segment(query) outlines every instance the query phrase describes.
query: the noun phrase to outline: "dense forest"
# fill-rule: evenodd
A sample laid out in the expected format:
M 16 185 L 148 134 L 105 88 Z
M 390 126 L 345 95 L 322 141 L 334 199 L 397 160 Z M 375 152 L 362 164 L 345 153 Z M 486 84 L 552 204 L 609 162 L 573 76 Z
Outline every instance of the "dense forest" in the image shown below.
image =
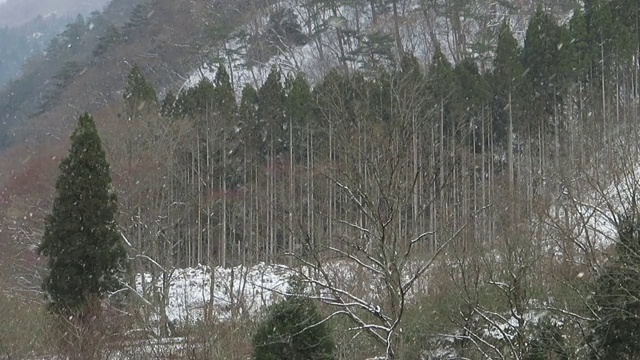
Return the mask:
M 523 35 L 516 34 L 509 17 L 502 17 L 487 42 L 495 45 L 488 55 L 470 48 L 436 44 L 427 57 L 406 46 L 398 19 L 401 1 L 371 1 L 369 15 L 393 19 L 389 33 L 369 33 L 365 39 L 341 26 L 330 29 L 335 58 L 321 75 L 271 64 L 263 81 L 239 81 L 230 48 L 224 48 L 208 59 L 213 78 L 202 77 L 192 86 L 155 88 L 148 67 L 130 64 L 117 108 L 109 107 L 109 120 L 98 124 L 118 201 L 117 231 L 126 246 L 128 265 L 122 279 L 123 292 L 141 287 L 142 291 L 126 297 L 98 291 L 126 316 L 114 316 L 109 328 L 97 330 L 89 320 L 63 322 L 79 331 L 62 349 L 68 353 L 77 340 L 82 354 L 97 345 L 127 353 L 128 343 L 92 337 L 101 331 L 120 334 L 140 327 L 160 338 L 183 338 L 186 358 L 327 359 L 633 359 L 640 348 L 636 338 L 639 330 L 640 214 L 637 207 L 640 100 L 640 3 L 627 0 L 589 0 L 562 18 L 539 5 L 528 19 Z M 199 267 L 245 269 L 261 264 L 283 264 L 296 275 L 284 300 L 256 318 L 242 308 L 248 300 L 240 297 L 230 303 L 230 319 L 215 318 L 213 289 L 200 321 L 178 324 L 167 315 L 171 279 L 178 269 Z M 251 66 L 292 48 L 322 43 L 290 7 L 278 7 L 264 20 L 269 30 L 257 38 L 275 47 L 253 45 Z M 136 7 L 141 23 L 130 20 L 125 27 L 107 26 L 83 61 L 109 61 L 109 47 L 128 42 L 127 32 L 143 26 L 142 7 Z M 26 209 L 48 209 L 48 200 L 28 200 L 10 208 L 28 239 L 42 237 L 41 223 L 19 219 Z M 83 67 L 64 60 L 50 94 L 58 97 Z M 69 51 L 62 41 L 82 38 L 63 34 L 50 44 L 51 53 Z M 316 1 L 308 7 L 322 8 L 337 17 L 338 1 Z M 0 335 L 0 348 L 11 358 L 24 348 L 7 346 Z M 81 30 L 88 23 L 80 17 L 64 31 Z M 73 179 L 65 171 L 72 160 L 63 160 L 59 179 Z M 27 174 L 13 180 L 14 188 L 33 179 Z M 232 34 L 215 27 L 209 33 L 213 38 Z M 98 132 L 83 114 L 78 125 Z M 54 229 L 56 215 L 46 219 L 47 229 Z M 78 152 L 73 134 L 70 158 Z M 39 329 L 43 320 L 33 321 L 30 330 Z M 214 285 L 216 271 L 210 271 L 210 283 Z

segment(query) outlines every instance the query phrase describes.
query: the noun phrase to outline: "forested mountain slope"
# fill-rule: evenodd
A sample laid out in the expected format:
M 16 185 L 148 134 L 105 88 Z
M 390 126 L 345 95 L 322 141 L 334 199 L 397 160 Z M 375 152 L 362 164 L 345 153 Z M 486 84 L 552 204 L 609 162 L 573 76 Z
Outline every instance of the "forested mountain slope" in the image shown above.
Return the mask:
M 229 321 L 215 318 L 214 286 L 210 286 L 199 329 L 170 322 L 166 312 L 172 278 L 178 269 L 201 266 L 245 269 L 258 263 L 287 264 L 308 287 L 293 296 L 317 300 L 340 338 L 335 345 L 340 358 L 493 358 L 508 359 L 623 358 L 636 352 L 639 223 L 637 210 L 640 71 L 640 8 L 637 2 L 621 0 L 590 0 L 583 5 L 558 3 L 548 9 L 533 3 L 468 1 L 397 1 L 177 2 L 158 0 L 132 7 L 130 20 L 103 27 L 102 37 L 93 32 L 99 19 L 79 19 L 65 31 L 78 31 L 83 36 L 62 35 L 44 61 L 59 65 L 48 82 L 31 73 L 41 92 L 34 109 L 30 91 L 11 108 L 10 136 L 2 165 L 2 208 L 10 244 L 38 245 L 44 216 L 49 209 L 56 164 L 68 145 L 64 142 L 79 112 L 94 112 L 111 167 L 119 205 L 118 229 L 126 243 L 132 273 L 148 273 L 129 308 L 140 325 L 162 337 L 207 332 L 223 337 L 217 325 L 244 328 L 255 323 L 246 317 L 247 299 L 229 295 Z M 195 340 L 194 351 L 206 358 L 215 350 L 230 358 L 247 358 L 250 339 L 245 330 L 238 346 L 221 347 L 204 339 Z M 123 292 L 139 286 L 133 274 Z M 36 260 L 16 265 L 37 270 Z M 217 272 L 209 271 L 211 285 Z M 20 278 L 37 282 L 37 276 Z

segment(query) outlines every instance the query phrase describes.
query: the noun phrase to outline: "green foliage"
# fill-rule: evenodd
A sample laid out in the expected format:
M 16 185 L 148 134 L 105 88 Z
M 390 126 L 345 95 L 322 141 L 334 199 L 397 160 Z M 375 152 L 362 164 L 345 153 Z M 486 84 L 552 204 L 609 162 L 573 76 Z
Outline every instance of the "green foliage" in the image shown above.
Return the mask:
M 571 62 L 576 75 L 575 80 L 583 80 L 587 78 L 591 59 L 591 51 L 590 47 L 586 20 L 584 11 L 581 9 L 577 9 L 574 13 L 568 24 L 570 37 L 572 39 L 573 55 Z
M 285 142 L 286 134 L 284 130 L 285 124 L 285 119 L 284 115 L 285 109 L 285 95 L 282 83 L 280 71 L 274 66 L 271 70 L 266 80 L 258 92 L 258 126 L 262 128 L 266 135 L 265 138 L 267 142 L 263 146 L 263 154 L 269 154 L 272 156 L 279 154 L 286 150 L 287 146 Z
M 537 330 L 534 334 L 534 338 L 530 341 L 528 350 L 523 360 L 567 360 L 571 358 L 566 348 L 565 340 L 561 330 L 549 320 L 545 319 L 540 321 L 542 322 L 536 326 Z
M 215 116 L 219 118 L 216 120 L 228 125 L 235 125 L 235 118 L 238 111 L 234 90 L 230 81 L 229 75 L 224 65 L 220 64 L 216 73 L 213 85 L 215 86 L 213 94 L 214 99 L 213 110 Z
M 382 31 L 375 31 L 368 34 L 361 36 L 361 41 L 358 42 L 358 47 L 349 54 L 359 60 L 359 64 L 364 70 L 371 71 L 382 66 L 390 66 L 394 64 L 395 56 L 394 51 L 395 41 L 393 35 Z
M 304 124 L 308 119 L 310 113 L 312 102 L 312 98 L 311 87 L 304 74 L 298 73 L 295 77 L 287 79 L 286 90 L 286 112 L 287 118 L 291 119 L 294 124 Z
M 166 95 L 161 104 L 161 115 L 169 118 L 173 117 L 177 115 L 177 107 L 176 105 L 177 99 L 174 93 L 170 90 Z
M 483 123 L 486 110 L 491 101 L 491 89 L 485 77 L 480 73 L 476 64 L 472 60 L 466 59 L 455 66 L 454 72 L 457 88 L 454 93 L 456 98 L 453 108 L 453 122 L 456 132 L 462 132 L 461 136 L 468 136 L 468 144 L 473 147 L 474 142 L 477 146 L 476 152 L 481 150 L 480 143 L 484 135 Z M 469 129 L 470 133 L 466 134 L 464 129 Z
M 129 21 L 125 25 L 125 32 L 129 35 L 133 33 L 136 30 L 142 27 L 148 20 L 148 14 L 149 10 L 146 4 L 136 4 L 132 11 Z
M 439 47 L 437 47 L 427 72 L 426 79 L 429 107 L 431 108 L 438 123 L 442 120 L 445 132 L 451 131 L 455 126 L 452 112 L 453 102 L 453 98 L 455 94 L 456 86 L 456 81 L 452 66 Z
M 127 114 L 129 117 L 133 117 L 140 113 L 145 107 L 148 109 L 153 109 L 157 104 L 157 98 L 155 90 L 146 80 L 142 74 L 137 64 L 134 64 L 127 78 L 127 82 L 123 96 L 125 100 Z
M 63 32 L 58 36 L 60 40 L 58 52 L 60 53 L 64 51 L 67 51 L 74 55 L 78 53 L 81 49 L 84 39 L 85 35 L 88 31 L 88 24 L 86 24 L 82 15 L 78 15 L 75 22 L 68 24 Z
M 523 63 L 526 69 L 531 93 L 528 95 L 531 99 L 531 119 L 537 121 L 532 124 L 535 128 L 546 125 L 546 117 L 554 114 L 555 107 L 561 102 L 562 76 L 561 70 L 564 65 L 559 61 L 561 57 L 561 29 L 550 15 L 539 8 L 530 21 L 527 30 L 523 52 Z
M 593 357 L 600 359 L 628 359 L 635 358 L 636 354 L 640 353 L 640 344 L 638 340 L 640 332 L 640 220 L 636 216 L 631 215 L 622 218 L 618 225 L 618 242 L 615 247 L 616 252 L 604 268 L 595 284 L 594 304 L 599 318 L 592 323 L 593 338 L 592 346 L 594 350 Z
M 48 293 L 49 309 L 55 313 L 76 312 L 85 313 L 90 301 L 102 298 L 110 292 L 119 289 L 119 277 L 124 270 L 126 255 L 116 224 L 117 202 L 112 188 L 109 167 L 96 127 L 91 116 L 86 113 L 79 118 L 77 127 L 71 137 L 71 148 L 69 154 L 60 164 L 60 174 L 56 183 L 57 196 L 54 201 L 50 215 L 46 217 L 44 236 L 39 247 L 39 253 L 48 257 L 49 274 L 44 278 L 43 289 Z
M 113 25 L 109 25 L 105 31 L 103 35 L 98 38 L 98 43 L 93 51 L 93 55 L 97 57 L 102 57 L 107 51 L 110 47 L 116 44 L 122 43 L 125 39 L 124 35 L 120 31 L 117 27 Z
M 325 323 L 321 323 L 322 318 L 316 306 L 312 300 L 296 296 L 292 296 L 279 303 L 272 305 L 268 310 L 268 315 L 259 326 L 253 338 L 254 354 L 254 359 L 259 360 L 327 360 L 334 359 L 334 342 Z
M 492 86 L 494 93 L 493 107 L 494 111 L 493 129 L 495 138 L 500 142 L 504 141 L 507 134 L 506 129 L 508 125 L 509 117 L 509 106 L 511 106 L 511 114 L 518 112 L 523 101 L 523 79 L 525 72 L 521 62 L 521 53 L 515 38 L 506 19 L 502 25 L 498 37 L 498 41 L 493 65 Z M 517 125 L 513 125 L 517 129 Z
M 258 122 L 257 114 L 258 104 L 258 94 L 254 87 L 250 85 L 246 85 L 242 91 L 241 103 L 239 109 L 239 126 L 242 140 L 244 138 L 244 145 L 250 154 L 256 154 L 263 140 L 263 135 L 261 132 Z
M 43 97 L 40 111 L 43 112 L 47 110 L 57 103 L 62 93 L 67 86 L 72 83 L 77 74 L 81 71 L 80 65 L 75 61 L 66 61 L 61 68 L 52 78 L 51 85 Z
M 271 13 L 269 17 L 269 33 L 271 41 L 279 47 L 284 44 L 285 45 L 301 46 L 307 43 L 307 36 L 303 33 L 302 28 L 294 11 L 292 8 L 281 8 Z
M 69 19 L 52 15 L 45 18 L 41 17 L 36 18 L 29 22 L 17 27 L 8 27 L 0 28 L 0 89 L 10 80 L 16 78 L 21 74 L 23 65 L 27 62 L 28 58 L 34 56 L 39 56 L 45 49 L 48 43 L 62 30 Z
M 211 103 L 215 90 L 213 83 L 208 78 L 202 78 L 197 85 L 181 93 L 178 97 L 176 110 L 178 114 L 194 118 L 200 115 L 204 115 L 207 110 L 211 107 Z

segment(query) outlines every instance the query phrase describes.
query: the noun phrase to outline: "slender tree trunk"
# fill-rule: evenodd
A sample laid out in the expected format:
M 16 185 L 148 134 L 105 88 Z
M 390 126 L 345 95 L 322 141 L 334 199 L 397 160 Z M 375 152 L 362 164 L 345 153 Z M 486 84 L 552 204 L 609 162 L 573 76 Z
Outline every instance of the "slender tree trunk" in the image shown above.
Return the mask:
M 512 100 L 512 93 L 510 90 L 508 96 L 509 118 L 507 138 L 507 146 L 508 168 L 508 173 L 510 189 L 512 192 L 514 189 L 514 175 L 513 142 L 513 123 Z

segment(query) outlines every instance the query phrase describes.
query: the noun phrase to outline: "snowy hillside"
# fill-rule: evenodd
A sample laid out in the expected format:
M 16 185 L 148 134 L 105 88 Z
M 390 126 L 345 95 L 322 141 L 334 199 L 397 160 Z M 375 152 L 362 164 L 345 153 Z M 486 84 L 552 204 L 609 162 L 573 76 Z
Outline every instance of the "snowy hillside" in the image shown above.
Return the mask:
M 176 323 L 195 322 L 203 320 L 205 304 L 213 304 L 215 317 L 221 320 L 227 320 L 231 318 L 233 307 L 237 310 L 239 315 L 246 312 L 252 315 L 281 298 L 280 294 L 286 293 L 290 277 L 293 272 L 285 266 L 260 264 L 248 268 L 240 266 L 232 268 L 216 268 L 212 277 L 210 268 L 203 266 L 195 268 L 175 269 L 169 273 L 169 298 L 166 310 L 169 320 Z M 145 274 L 145 281 L 143 286 L 141 275 L 137 276 L 137 287 L 140 294 L 148 293 L 150 290 L 162 292 L 162 278 L 158 279 L 153 287 L 151 274 Z M 214 281 L 213 300 L 211 303 L 211 281 Z
M 254 48 L 251 37 L 267 36 L 272 31 L 269 16 L 265 15 L 256 18 L 236 32 L 211 55 L 230 69 L 232 80 L 238 93 L 246 83 L 258 88 L 264 81 L 272 66 L 276 66 L 285 74 L 303 72 L 312 81 L 319 79 L 331 68 L 341 65 L 340 60 L 344 53 L 346 66 L 354 69 L 369 66 L 372 58 L 377 56 L 379 64 L 387 64 L 395 55 L 382 49 L 366 50 L 377 45 L 370 45 L 393 34 L 393 16 L 387 11 L 373 14 L 370 7 L 339 6 L 334 13 L 331 9 L 303 7 L 295 0 L 286 0 L 274 4 L 268 12 L 272 14 L 285 9 L 292 9 L 301 31 L 307 40 L 304 44 L 292 44 L 281 38 L 274 41 L 275 53 L 266 59 L 255 59 Z M 463 39 L 457 40 L 452 37 L 452 22 L 445 14 L 432 13 L 432 24 L 425 24 L 424 1 L 406 1 L 399 10 L 401 19 L 398 29 L 404 51 L 414 54 L 421 61 L 427 64 L 437 45 L 454 63 L 463 54 L 474 58 L 481 63 L 486 62 L 495 44 L 486 42 L 498 28 L 504 18 L 508 18 L 514 32 L 522 45 L 529 14 L 514 12 L 513 5 L 506 7 L 496 3 L 485 9 L 480 4 L 468 5 L 466 11 L 484 15 L 478 19 L 471 16 L 459 16 L 460 26 L 465 35 Z M 215 60 L 193 71 L 182 87 L 194 87 L 202 78 L 215 79 Z M 338 41 L 338 35 L 347 36 L 348 40 Z M 561 22 L 565 21 L 566 15 L 561 17 Z

